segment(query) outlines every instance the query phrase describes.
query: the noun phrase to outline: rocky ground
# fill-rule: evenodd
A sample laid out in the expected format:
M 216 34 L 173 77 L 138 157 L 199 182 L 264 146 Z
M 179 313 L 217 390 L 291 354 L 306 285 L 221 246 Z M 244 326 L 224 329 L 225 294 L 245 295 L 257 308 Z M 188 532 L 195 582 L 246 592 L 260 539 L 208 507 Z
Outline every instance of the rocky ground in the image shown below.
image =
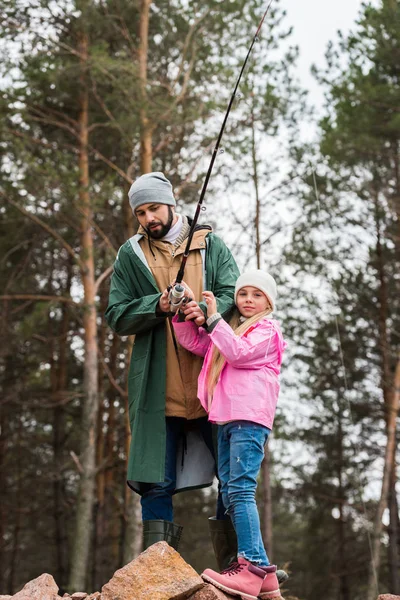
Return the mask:
M 115 573 L 108 583 L 104 585 L 101 591 L 90 594 L 79 591 L 62 596 L 58 595 L 58 587 L 52 576 L 46 573 L 27 583 L 21 591 L 13 595 L 0 595 L 0 600 L 185 600 L 237 600 L 238 597 L 227 595 L 214 587 L 205 583 L 194 569 L 184 561 L 180 555 L 165 542 L 159 542 L 151 547 L 130 563 Z M 400 596 L 382 595 L 377 600 L 400 600 Z M 284 600 L 281 596 L 278 600 Z

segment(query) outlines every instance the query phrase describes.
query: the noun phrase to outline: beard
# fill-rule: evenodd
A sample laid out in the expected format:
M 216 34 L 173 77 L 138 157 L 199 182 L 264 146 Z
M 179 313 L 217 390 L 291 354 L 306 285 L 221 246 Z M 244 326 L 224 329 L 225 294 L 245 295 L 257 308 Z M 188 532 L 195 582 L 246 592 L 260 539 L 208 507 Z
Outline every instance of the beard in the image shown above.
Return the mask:
M 161 228 L 156 230 L 152 230 L 149 228 L 144 228 L 149 236 L 154 239 L 161 239 L 170 231 L 172 223 L 174 217 L 173 212 L 171 206 L 168 205 L 168 219 L 166 223 L 159 222 L 158 224 L 161 225 Z

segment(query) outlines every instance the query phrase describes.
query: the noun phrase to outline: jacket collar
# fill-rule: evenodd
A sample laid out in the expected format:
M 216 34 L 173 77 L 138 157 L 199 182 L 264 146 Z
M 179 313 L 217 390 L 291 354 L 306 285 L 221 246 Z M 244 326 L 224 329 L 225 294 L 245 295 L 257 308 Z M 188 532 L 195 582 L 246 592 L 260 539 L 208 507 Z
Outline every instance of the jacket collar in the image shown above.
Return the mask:
M 192 250 L 204 250 L 206 247 L 206 238 L 209 233 L 213 231 L 211 225 L 196 225 L 190 248 Z M 183 226 L 180 234 L 174 245 L 175 251 L 175 257 L 183 254 L 186 247 L 186 241 L 190 231 L 190 227 L 193 221 L 193 219 L 184 215 L 182 218 L 183 220 Z M 164 241 L 161 239 L 157 240 L 150 237 L 144 228 L 141 225 L 138 230 L 138 234 L 131 239 L 136 239 L 137 243 L 144 237 L 149 242 L 149 246 L 162 247 L 162 244 L 169 243 Z M 143 253 L 140 248 L 140 253 L 136 251 L 136 246 L 132 245 L 134 250 L 149 270 L 149 267 Z

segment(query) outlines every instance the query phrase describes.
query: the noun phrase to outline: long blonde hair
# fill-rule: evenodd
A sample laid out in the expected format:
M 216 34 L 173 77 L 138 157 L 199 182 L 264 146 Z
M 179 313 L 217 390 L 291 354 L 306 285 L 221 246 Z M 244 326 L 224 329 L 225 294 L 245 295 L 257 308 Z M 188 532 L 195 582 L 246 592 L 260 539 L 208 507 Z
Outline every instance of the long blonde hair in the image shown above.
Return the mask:
M 212 352 L 210 364 L 206 377 L 209 402 L 209 407 L 211 406 L 212 396 L 219 377 L 223 368 L 224 368 L 226 360 L 215 345 L 214 346 Z M 267 309 L 247 319 L 242 323 L 240 319 L 241 315 L 238 309 L 236 307 L 229 323 L 230 327 L 234 330 L 235 335 L 240 336 L 244 334 L 251 326 L 271 313 L 273 309 L 272 310 L 271 302 L 267 308 Z

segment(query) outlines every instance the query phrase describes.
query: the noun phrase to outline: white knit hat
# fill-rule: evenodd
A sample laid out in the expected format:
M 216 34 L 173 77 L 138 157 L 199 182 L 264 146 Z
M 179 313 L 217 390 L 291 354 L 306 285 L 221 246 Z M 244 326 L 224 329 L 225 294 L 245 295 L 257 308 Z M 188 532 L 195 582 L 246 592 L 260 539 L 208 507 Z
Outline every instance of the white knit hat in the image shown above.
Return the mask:
M 235 291 L 235 304 L 237 296 L 239 290 L 244 287 L 249 286 L 255 287 L 264 293 L 270 301 L 272 306 L 272 309 L 275 310 L 276 305 L 277 287 L 274 278 L 267 272 L 257 269 L 251 269 L 240 275 L 236 282 Z

